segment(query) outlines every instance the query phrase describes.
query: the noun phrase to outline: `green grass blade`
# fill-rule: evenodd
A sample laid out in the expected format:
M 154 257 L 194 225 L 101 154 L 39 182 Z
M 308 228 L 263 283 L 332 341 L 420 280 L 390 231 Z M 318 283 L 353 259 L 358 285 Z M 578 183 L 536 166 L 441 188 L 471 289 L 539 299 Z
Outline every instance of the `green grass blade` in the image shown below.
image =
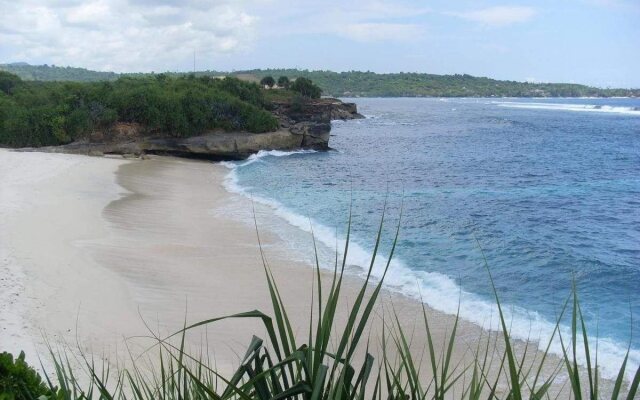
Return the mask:
M 310 400 L 320 400 L 323 396 L 323 390 L 326 377 L 329 368 L 325 365 L 319 365 L 318 372 L 315 378 L 313 389 Z
M 636 399 L 636 396 L 640 382 L 640 366 L 639 366 L 635 373 L 634 377 L 630 386 L 629 391 L 627 396 L 627 400 L 632 400 Z
M 513 400 L 522 400 L 522 395 L 520 386 L 518 369 L 508 332 L 505 319 L 495 284 L 490 270 L 489 265 L 483 250 L 479 242 L 476 237 L 476 241 L 483 258 L 485 267 L 488 273 L 493 293 L 495 298 L 499 313 L 500 322 L 502 327 L 505 345 L 505 349 L 509 370 L 511 388 Z
M 624 379 L 624 375 L 629 354 L 629 348 L 626 353 L 616 379 L 615 382 L 611 397 L 612 400 L 617 400 L 619 397 L 620 392 Z

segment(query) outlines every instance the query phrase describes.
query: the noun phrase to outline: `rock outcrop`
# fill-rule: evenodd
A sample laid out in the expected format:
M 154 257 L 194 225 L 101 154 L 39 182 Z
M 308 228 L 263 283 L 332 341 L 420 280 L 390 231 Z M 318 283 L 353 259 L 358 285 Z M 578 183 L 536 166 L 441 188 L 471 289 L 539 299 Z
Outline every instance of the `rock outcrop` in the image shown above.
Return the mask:
M 262 133 L 232 132 L 214 131 L 186 138 L 177 138 L 164 135 L 148 135 L 143 125 L 128 123 L 116 123 L 108 130 L 94 132 L 86 139 L 65 145 L 38 149 L 46 151 L 93 155 L 118 154 L 125 156 L 141 156 L 147 154 L 156 154 L 215 160 L 234 160 L 243 159 L 261 150 L 283 150 L 308 149 L 325 150 L 329 149 L 329 140 L 332 120 L 363 118 L 357 111 L 356 105 L 352 103 L 344 103 L 337 99 L 325 98 L 298 103 L 277 102 L 273 104 L 273 112 L 280 122 L 280 128 L 273 132 Z
M 328 148 L 332 120 L 346 120 L 350 119 L 363 118 L 357 111 L 356 103 L 344 103 L 338 99 L 328 98 L 323 99 L 310 100 L 302 102 L 273 102 L 273 113 L 278 117 L 281 127 L 289 130 L 292 134 L 302 136 L 302 140 L 301 147 L 323 150 L 329 149 Z

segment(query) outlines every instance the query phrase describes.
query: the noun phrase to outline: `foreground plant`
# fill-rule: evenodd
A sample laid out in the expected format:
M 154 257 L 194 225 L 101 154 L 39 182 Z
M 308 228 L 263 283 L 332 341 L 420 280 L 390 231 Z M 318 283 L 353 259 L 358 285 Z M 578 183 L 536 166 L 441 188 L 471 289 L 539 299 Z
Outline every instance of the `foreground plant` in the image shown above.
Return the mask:
M 29 399 L 43 395 L 46 396 L 52 395 L 50 388 L 44 383 L 38 373 L 25 362 L 25 353 L 21 352 L 18 357 L 14 359 L 13 355 L 6 352 L 0 353 L 0 400 L 16 400 Z

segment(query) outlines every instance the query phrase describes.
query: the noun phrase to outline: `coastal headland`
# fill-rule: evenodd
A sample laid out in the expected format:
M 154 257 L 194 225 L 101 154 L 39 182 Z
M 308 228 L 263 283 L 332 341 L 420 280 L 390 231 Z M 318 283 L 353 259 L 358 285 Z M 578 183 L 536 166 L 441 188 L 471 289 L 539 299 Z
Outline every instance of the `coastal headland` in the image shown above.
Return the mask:
M 190 158 L 206 159 L 215 161 L 243 159 L 262 150 L 278 150 L 287 151 L 299 149 L 328 150 L 332 120 L 344 120 L 362 118 L 354 103 L 346 103 L 334 98 L 311 99 L 295 108 L 289 101 L 273 102 L 272 113 L 277 117 L 279 125 L 278 130 L 260 133 L 215 131 L 184 138 L 177 138 L 166 135 L 149 134 L 145 126 L 137 123 L 116 123 L 105 130 L 93 132 L 87 138 L 64 145 L 39 148 L 40 151 L 93 155 L 115 154 L 133 157 L 149 154 L 167 155 Z
M 308 79 L 300 78 L 282 88 L 243 81 L 232 77 L 215 78 L 190 76 L 173 78 L 163 74 L 139 78 L 125 78 L 112 82 L 67 83 L 63 82 L 34 82 L 24 81 L 15 75 L 0 70 L 0 147 L 90 155 L 116 154 L 131 157 L 155 154 L 214 160 L 232 160 L 243 159 L 261 150 L 329 149 L 331 120 L 362 118 L 354 103 L 346 103 L 334 98 L 321 98 L 321 89 Z

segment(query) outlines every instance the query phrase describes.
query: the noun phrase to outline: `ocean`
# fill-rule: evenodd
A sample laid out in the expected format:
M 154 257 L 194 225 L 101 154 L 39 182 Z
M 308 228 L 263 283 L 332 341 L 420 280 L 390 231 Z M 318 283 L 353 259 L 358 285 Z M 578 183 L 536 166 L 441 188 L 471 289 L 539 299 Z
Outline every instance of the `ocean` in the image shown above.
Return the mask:
M 262 152 L 243 162 L 228 163 L 227 189 L 252 198 L 273 210 L 273 218 L 259 216 L 259 226 L 275 230 L 299 257 L 312 259 L 313 246 L 310 231 L 318 242 L 322 267 L 333 268 L 336 248 L 342 251 L 350 208 L 352 212 L 352 242 L 349 252 L 347 273 L 361 275 L 368 266 L 379 225 L 385 209 L 381 251 L 374 269 L 374 277 L 379 278 L 399 223 L 399 239 L 386 282 L 389 289 L 420 299 L 438 311 L 453 314 L 460 308 L 461 317 L 493 330 L 498 327 L 488 272 L 492 274 L 514 338 L 539 340 L 543 348 L 575 281 L 590 337 L 598 342 L 598 358 L 604 376 L 613 377 L 630 346 L 630 373 L 640 364 L 640 154 L 640 99 L 386 99 L 343 99 L 356 102 L 365 119 L 333 122 L 330 152 Z M 568 338 L 570 313 L 561 322 L 561 332 Z M 556 339 L 551 351 L 562 351 Z

